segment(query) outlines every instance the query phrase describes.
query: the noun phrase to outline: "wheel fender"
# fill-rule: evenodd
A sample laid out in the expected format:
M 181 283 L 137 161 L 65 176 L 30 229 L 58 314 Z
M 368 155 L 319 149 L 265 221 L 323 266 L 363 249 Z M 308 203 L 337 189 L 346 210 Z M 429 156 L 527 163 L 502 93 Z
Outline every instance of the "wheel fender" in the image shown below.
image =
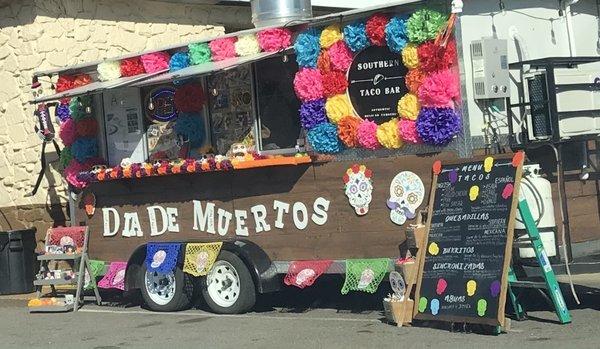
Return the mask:
M 125 290 L 130 291 L 128 290 L 138 289 L 142 287 L 140 283 L 141 278 L 137 276 L 141 270 L 140 266 L 145 262 L 147 246 L 144 244 L 137 247 L 131 255 L 128 260 L 125 278 Z
M 278 291 L 280 288 L 280 281 L 276 269 L 268 255 L 256 244 L 248 240 L 224 241 L 222 248 L 239 256 L 244 262 L 248 268 L 253 278 L 258 293 L 266 293 Z

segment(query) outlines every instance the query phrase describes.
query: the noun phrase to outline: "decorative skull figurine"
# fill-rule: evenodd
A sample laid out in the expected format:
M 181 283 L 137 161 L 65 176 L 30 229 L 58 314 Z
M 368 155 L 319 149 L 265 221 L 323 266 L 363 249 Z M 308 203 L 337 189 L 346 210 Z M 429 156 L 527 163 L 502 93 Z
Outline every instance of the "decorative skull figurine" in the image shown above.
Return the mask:
M 423 201 L 425 192 L 423 183 L 418 175 L 409 171 L 403 171 L 395 176 L 390 185 L 390 197 L 387 203 L 388 208 L 391 210 L 390 214 L 390 218 L 395 224 L 400 225 L 404 224 L 407 219 L 413 219 L 416 215 L 416 211 Z
M 248 152 L 247 146 L 245 144 L 241 143 L 235 143 L 233 144 L 232 144 L 230 149 L 229 156 L 237 160 L 244 160 L 245 157 Z
M 356 164 L 347 170 L 343 178 L 345 185 L 345 193 L 349 200 L 350 205 L 354 208 L 357 215 L 361 216 L 367 214 L 372 197 L 372 193 L 373 187 L 371 178 L 373 173 L 363 165 Z

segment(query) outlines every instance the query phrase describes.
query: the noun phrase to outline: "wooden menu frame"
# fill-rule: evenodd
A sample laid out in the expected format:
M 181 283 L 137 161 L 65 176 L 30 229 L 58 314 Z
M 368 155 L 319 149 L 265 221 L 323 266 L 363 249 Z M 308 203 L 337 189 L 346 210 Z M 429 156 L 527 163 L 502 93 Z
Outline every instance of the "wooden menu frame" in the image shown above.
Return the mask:
M 413 312 L 415 319 L 454 322 L 474 323 L 498 326 L 504 326 L 505 322 L 505 309 L 508 281 L 508 271 L 510 266 L 512 255 L 512 247 L 514 236 L 514 228 L 518 206 L 520 185 L 524 155 L 523 151 L 513 154 L 512 161 L 516 166 L 514 186 L 506 234 L 506 245 L 504 251 L 504 260 L 501 281 L 501 287 L 498 302 L 498 311 L 496 319 L 475 316 L 471 317 L 450 315 L 433 315 L 419 312 L 418 309 L 421 293 L 422 279 L 424 271 L 427 250 L 422 252 L 418 261 L 419 268 L 417 278 L 417 286 L 415 292 L 415 298 Z M 434 162 L 434 172 L 431 186 L 426 227 L 426 234 L 424 240 L 424 248 L 427 249 L 435 199 L 438 177 L 441 172 L 442 166 L 441 162 L 437 162 L 439 167 L 439 172 L 435 173 L 435 168 L 436 164 Z M 507 156 L 493 156 L 494 160 L 511 158 Z M 460 162 L 456 163 L 453 162 L 446 165 L 463 165 Z M 487 157 L 481 157 L 482 161 Z

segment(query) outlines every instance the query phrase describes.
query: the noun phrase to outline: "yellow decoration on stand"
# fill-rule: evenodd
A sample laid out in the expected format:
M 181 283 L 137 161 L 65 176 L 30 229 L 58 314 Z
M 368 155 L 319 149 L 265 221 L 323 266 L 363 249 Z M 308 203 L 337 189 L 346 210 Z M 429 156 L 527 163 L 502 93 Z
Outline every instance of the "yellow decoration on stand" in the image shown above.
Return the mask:
M 393 119 L 378 126 L 376 132 L 377 138 L 379 142 L 383 147 L 391 149 L 397 149 L 403 146 L 403 143 L 398 130 L 398 119 Z
M 407 93 L 399 100 L 398 105 L 398 112 L 402 118 L 410 120 L 416 120 L 420 109 L 420 104 L 416 95 L 412 93 Z
M 340 28 L 340 26 L 336 24 L 331 25 L 326 27 L 322 32 L 320 38 L 320 43 L 323 48 L 328 48 L 333 45 L 336 41 L 342 40 L 343 37 Z
M 419 66 L 419 62 L 417 50 L 417 45 L 413 43 L 410 43 L 406 45 L 402 51 L 402 59 L 405 66 L 409 69 L 414 69 L 418 67 Z
M 353 115 L 352 108 L 350 104 L 346 95 L 343 94 L 339 94 L 334 96 L 327 99 L 325 107 L 327 115 L 329 119 L 332 123 L 336 124 L 344 117 L 349 115 Z
M 222 246 L 222 242 L 217 242 L 215 243 L 188 243 L 186 247 L 184 265 L 183 271 L 197 277 L 207 275 L 217 258 L 220 252 Z

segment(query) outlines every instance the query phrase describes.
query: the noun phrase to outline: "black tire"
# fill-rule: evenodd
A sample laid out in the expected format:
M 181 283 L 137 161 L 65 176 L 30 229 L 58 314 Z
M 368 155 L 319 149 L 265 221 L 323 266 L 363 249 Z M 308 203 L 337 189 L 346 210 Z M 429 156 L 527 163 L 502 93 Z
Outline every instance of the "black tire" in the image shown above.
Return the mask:
M 209 278 L 215 269 L 213 268 L 206 277 L 202 277 L 200 281 L 202 295 L 208 306 L 212 311 L 218 314 L 242 314 L 252 309 L 256 301 L 256 289 L 251 275 L 245 263 L 235 254 L 229 251 L 221 250 L 219 255 L 215 264 L 219 261 L 224 261 L 229 263 L 237 274 L 239 279 L 239 295 L 236 301 L 231 305 L 226 307 L 218 304 L 212 299 L 208 289 L 208 282 Z
M 175 279 L 175 290 L 174 295 L 170 302 L 166 304 L 159 304 L 152 300 L 149 294 L 146 286 L 145 277 L 147 270 L 145 263 L 143 263 L 139 270 L 140 282 L 139 280 L 141 294 L 145 304 L 151 310 L 161 312 L 169 312 L 183 310 L 188 308 L 192 305 L 193 286 L 189 277 L 183 273 L 183 271 L 177 266 L 174 271 Z

